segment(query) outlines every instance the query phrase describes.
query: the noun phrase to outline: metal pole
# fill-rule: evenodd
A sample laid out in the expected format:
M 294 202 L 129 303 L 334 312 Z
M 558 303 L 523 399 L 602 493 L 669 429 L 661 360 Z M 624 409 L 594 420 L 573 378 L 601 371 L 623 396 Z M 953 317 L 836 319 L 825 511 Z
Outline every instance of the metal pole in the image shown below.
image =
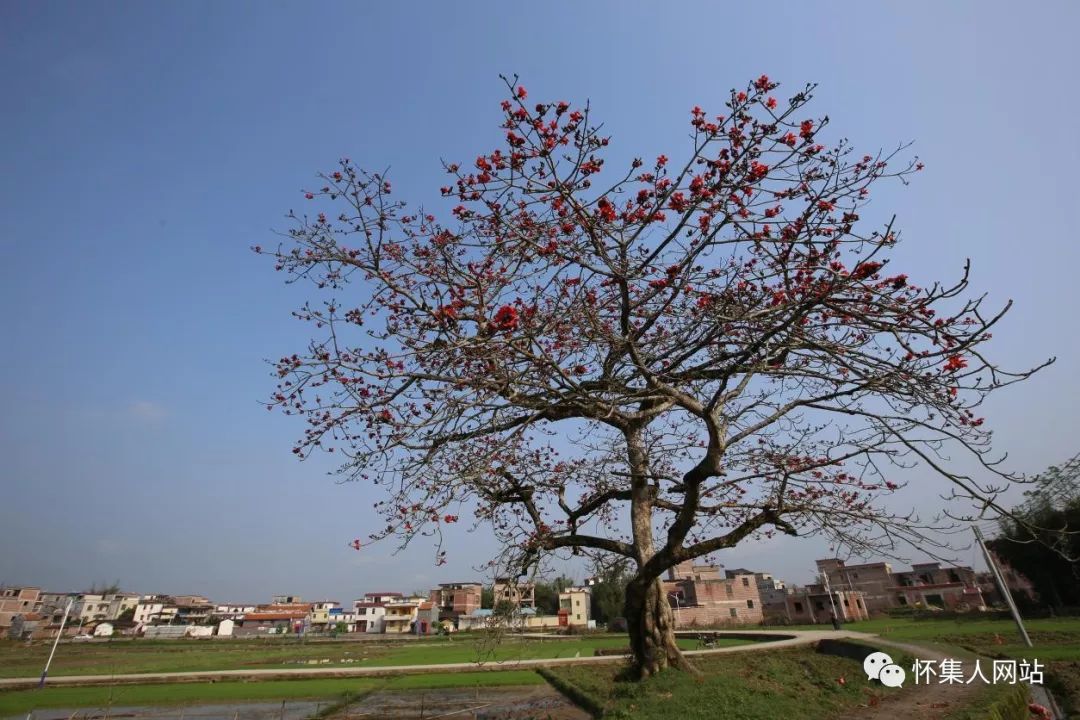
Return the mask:
M 681 614 L 680 612 L 681 604 L 679 596 L 677 592 L 672 592 L 674 593 L 669 593 L 669 597 L 674 598 L 676 605 L 676 628 L 681 624 Z
M 1033 644 L 1026 630 L 1018 609 L 1006 584 L 991 554 L 985 544 L 981 531 L 977 525 L 973 525 L 973 530 L 986 562 L 996 582 L 1001 593 L 1010 609 L 1020 634 L 1027 647 L 1033 647 Z
M 823 574 L 825 587 L 828 595 L 832 612 L 832 616 L 835 622 L 839 625 L 839 617 L 836 611 L 836 607 L 831 589 L 831 585 L 829 579 L 828 572 L 826 571 L 821 574 Z
M 59 630 L 56 637 L 40 679 L 38 689 L 44 688 L 48 671 L 59 641 L 62 635 L 68 616 L 73 604 L 74 598 L 70 598 L 66 607 Z

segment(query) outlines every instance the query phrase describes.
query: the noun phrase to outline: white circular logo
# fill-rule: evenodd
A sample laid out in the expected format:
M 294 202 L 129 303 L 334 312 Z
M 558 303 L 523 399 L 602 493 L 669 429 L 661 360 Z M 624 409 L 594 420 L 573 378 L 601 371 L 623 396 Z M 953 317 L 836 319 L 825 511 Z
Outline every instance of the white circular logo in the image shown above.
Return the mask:
M 882 684 L 887 687 L 898 688 L 902 686 L 906 678 L 906 671 L 901 667 L 894 664 L 890 664 L 880 669 L 879 679 Z
M 893 660 L 889 655 L 883 652 L 875 652 L 864 658 L 863 668 L 869 679 L 880 679 L 880 671 L 886 666 L 893 665 Z

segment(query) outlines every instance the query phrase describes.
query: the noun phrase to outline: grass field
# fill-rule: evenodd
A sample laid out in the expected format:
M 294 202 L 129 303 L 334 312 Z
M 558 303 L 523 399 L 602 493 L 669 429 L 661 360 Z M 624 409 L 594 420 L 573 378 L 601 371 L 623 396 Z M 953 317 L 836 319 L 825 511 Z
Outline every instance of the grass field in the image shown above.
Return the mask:
M 991 658 L 1036 659 L 1046 665 L 1046 684 L 1054 693 L 1072 716 L 1080 717 L 1080 617 L 1029 620 L 1024 623 L 1035 647 L 1029 648 L 1023 644 L 1013 621 L 995 620 L 882 619 L 848 624 L 847 629 L 874 633 L 891 640 L 962 648 Z
M 701 677 L 675 672 L 666 672 L 640 683 L 617 680 L 618 670 L 608 667 L 593 669 L 584 674 L 572 667 L 553 668 L 549 672 L 575 686 L 602 704 L 605 718 L 678 718 L 682 720 L 713 720 L 719 716 L 729 720 L 759 720 L 767 718 L 797 718 L 809 720 L 840 717 L 846 710 L 897 690 L 867 687 L 860 663 L 848 659 L 818 654 L 808 647 L 753 654 L 751 663 L 746 656 L 730 655 L 695 658 L 694 665 L 703 672 Z
M 340 699 L 347 693 L 355 696 L 378 690 L 398 690 L 535 685 L 545 683 L 534 671 L 519 670 L 465 673 L 436 673 L 383 678 L 332 679 L 309 679 L 257 682 L 227 682 L 136 685 L 108 687 L 58 687 L 34 690 L 0 692 L 0 716 L 21 713 L 50 707 L 99 708 L 122 706 L 153 706 L 287 700 L 320 699 L 329 703 Z
M 718 707 L 725 708 L 725 717 L 747 720 L 781 717 L 831 718 L 892 691 L 867 686 L 858 663 L 801 649 L 695 658 L 693 663 L 705 673 L 700 679 L 671 671 L 640 684 L 618 682 L 618 666 L 553 668 L 549 672 L 597 699 L 615 717 L 714 718 Z M 626 648 L 623 636 L 588 636 L 558 640 L 503 639 L 499 646 L 477 636 L 459 636 L 453 640 L 316 642 L 277 639 L 238 641 L 127 641 L 98 644 L 67 644 L 60 646 L 53 668 L 53 674 L 96 674 L 168 671 L 304 667 L 299 662 L 328 659 L 326 666 L 402 665 L 587 656 L 599 648 Z M 74 688 L 0 692 L 0 715 L 17 714 L 36 707 L 88 707 L 314 699 L 331 703 L 348 693 L 361 694 L 379 689 L 454 688 L 475 685 L 526 685 L 544 682 L 532 671 L 497 671 L 478 673 L 437 673 L 389 678 L 320 679 Z M 1036 648 L 1023 647 L 1011 622 L 998 620 L 885 619 L 847 625 L 848 629 L 877 634 L 890 640 L 937 646 L 994 657 L 1037 658 L 1047 665 L 1047 683 L 1073 712 L 1080 712 L 1080 617 L 1029 621 L 1028 628 Z M 27 646 L 0 642 L 0 676 L 36 676 L 43 662 L 48 646 Z M 977 704 L 949 715 L 951 720 L 975 720 L 986 704 L 1001 697 L 1007 688 L 992 686 L 980 692 Z M 685 650 L 696 647 L 696 640 L 680 640 Z
M 387 642 L 370 641 L 305 643 L 288 639 L 200 641 L 186 640 L 162 641 L 128 640 L 105 643 L 69 643 L 59 646 L 49 675 L 115 674 L 252 669 L 274 669 L 307 667 L 310 661 L 316 661 L 320 667 L 355 667 L 393 665 L 409 665 L 591 656 L 595 650 L 629 647 L 625 636 L 586 636 L 570 639 L 544 640 L 505 638 L 498 643 L 474 635 L 450 640 L 441 637 L 428 640 Z M 10 642 L 0 643 L 0 677 L 33 677 L 40 674 L 50 648 L 44 643 L 30 647 Z M 698 645 L 695 640 L 680 640 L 680 647 L 691 650 Z M 723 640 L 720 645 L 745 644 L 746 640 Z

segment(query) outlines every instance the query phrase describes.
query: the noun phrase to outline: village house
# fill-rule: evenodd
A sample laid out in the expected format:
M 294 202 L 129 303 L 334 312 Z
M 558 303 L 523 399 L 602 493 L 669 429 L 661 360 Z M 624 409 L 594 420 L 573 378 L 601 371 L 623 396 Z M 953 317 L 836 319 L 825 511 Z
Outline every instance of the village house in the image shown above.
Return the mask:
M 519 583 L 515 580 L 510 578 L 496 578 L 493 585 L 493 595 L 495 604 L 507 603 L 519 608 L 535 608 L 535 585 L 531 583 Z
M 587 586 L 580 586 L 576 587 L 568 587 L 559 593 L 559 601 L 558 622 L 560 626 L 585 627 L 591 627 L 595 625 L 591 619 L 591 589 Z
M 385 603 L 373 602 L 362 599 L 354 602 L 353 607 L 356 620 L 354 632 L 380 633 L 384 630 L 383 619 L 386 613 Z
M 330 621 L 330 611 L 333 609 L 340 609 L 340 602 L 325 600 L 311 603 L 311 610 L 308 616 L 308 621 L 311 627 L 316 630 L 326 630 Z
M 41 588 L 25 586 L 27 587 L 0 587 L 0 634 L 4 634 L 12 625 L 12 621 L 16 615 L 25 615 L 38 612 L 41 604 Z
M 257 608 L 253 605 L 234 604 L 231 603 L 227 604 L 217 604 L 214 609 L 213 615 L 220 620 L 242 620 L 245 614 L 251 612 L 255 612 Z
M 384 604 L 385 612 L 383 619 L 383 632 L 387 634 L 407 634 L 412 633 L 427 634 L 432 623 L 430 614 L 422 616 L 422 610 L 430 611 L 434 606 L 430 601 L 423 598 L 415 597 L 400 597 Z
M 757 579 L 753 573 L 733 572 L 731 577 L 721 577 L 719 567 L 714 565 L 696 565 L 688 561 L 669 569 L 667 580 L 663 582 L 664 591 L 674 611 L 676 627 L 682 628 L 699 626 L 704 627 L 757 624 L 763 620 L 762 606 Z
M 969 567 L 941 567 L 940 562 L 915 563 L 910 571 L 894 572 L 889 563 L 881 562 L 849 565 L 837 557 L 816 561 L 821 584 L 837 591 L 862 591 L 866 607 L 870 615 L 878 615 L 898 607 L 935 607 L 951 610 L 982 610 L 986 605 L 974 571 Z
M 138 626 L 168 625 L 177 617 L 178 611 L 175 601 L 171 596 L 159 595 L 150 595 L 142 597 L 136 605 L 132 619 Z
M 307 624 L 312 608 L 311 604 L 299 603 L 282 603 L 272 602 L 271 604 L 258 606 L 254 612 L 245 613 L 242 619 L 234 621 L 233 635 L 239 637 L 257 635 L 301 633 Z
M 454 583 L 443 583 L 430 592 L 430 600 L 438 610 L 440 620 L 447 620 L 456 621 L 461 615 L 470 615 L 472 611 L 481 607 L 483 584 L 475 582 L 458 582 Z

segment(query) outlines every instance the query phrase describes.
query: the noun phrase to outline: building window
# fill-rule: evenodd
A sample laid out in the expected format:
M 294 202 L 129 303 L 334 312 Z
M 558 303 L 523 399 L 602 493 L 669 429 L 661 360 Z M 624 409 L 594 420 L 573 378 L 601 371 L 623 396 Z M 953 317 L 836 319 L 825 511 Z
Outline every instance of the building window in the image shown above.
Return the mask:
M 905 606 L 908 604 L 906 596 L 902 595 L 898 595 L 897 598 L 898 602 L 901 606 Z
M 742 583 L 744 587 L 749 587 L 749 582 L 748 578 L 744 577 L 742 579 Z
M 730 608 L 729 613 L 730 613 L 730 617 L 734 618 L 737 617 L 737 610 L 734 608 Z
M 846 597 L 843 601 L 844 606 L 846 607 L 850 607 L 850 604 L 848 599 Z
M 754 608 L 754 604 L 753 600 L 749 599 L 746 601 L 747 607 L 747 608 L 752 609 Z
M 823 602 L 819 601 L 815 601 L 815 606 L 817 610 L 822 611 L 824 610 L 824 606 Z
M 857 598 L 856 601 L 856 605 L 858 608 L 862 608 L 863 607 L 860 599 Z
M 726 584 L 725 586 L 727 595 L 729 597 L 733 597 L 733 589 L 731 585 L 730 584 Z
M 801 602 L 794 602 L 794 608 L 795 612 L 800 613 L 803 611 L 803 606 Z

